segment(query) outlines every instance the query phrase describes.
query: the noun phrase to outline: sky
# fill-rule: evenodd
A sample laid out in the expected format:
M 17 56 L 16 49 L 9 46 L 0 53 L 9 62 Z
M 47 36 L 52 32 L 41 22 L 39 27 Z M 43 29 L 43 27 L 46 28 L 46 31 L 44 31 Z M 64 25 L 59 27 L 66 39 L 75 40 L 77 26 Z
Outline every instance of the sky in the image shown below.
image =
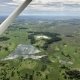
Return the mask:
M 71 15 L 78 16 L 80 13 L 80 0 L 33 0 L 30 4 L 21 14 L 22 15 L 59 15 L 57 16 L 61 15 L 66 16 L 67 15 Z M 24 0 L 0 0 L 0 15 L 9 15 L 17 6 L 21 4 Z

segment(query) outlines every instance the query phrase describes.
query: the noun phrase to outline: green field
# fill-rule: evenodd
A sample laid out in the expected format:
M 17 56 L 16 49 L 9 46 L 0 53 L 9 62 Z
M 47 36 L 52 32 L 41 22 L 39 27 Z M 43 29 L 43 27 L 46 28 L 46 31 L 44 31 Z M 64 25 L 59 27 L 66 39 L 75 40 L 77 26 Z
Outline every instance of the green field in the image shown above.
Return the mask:
M 16 49 L 16 47 L 20 44 L 30 44 L 34 46 L 40 50 L 41 50 L 41 53 L 39 55 L 43 54 L 47 56 L 37 60 L 31 59 L 25 59 L 25 60 L 21 58 L 16 59 L 12 60 L 2 61 L 0 60 L 0 80 L 80 80 L 80 20 L 76 20 L 78 19 L 74 20 L 54 20 L 50 22 L 49 21 L 45 21 L 41 23 L 38 22 L 40 21 L 27 21 L 23 22 L 23 20 L 21 20 L 21 24 L 19 20 L 16 20 L 8 29 L 5 33 L 0 36 L 0 59 L 6 58 L 5 57 L 7 56 Z M 36 35 L 45 35 L 52 38 L 49 40 L 43 39 L 37 40 L 33 37 Z

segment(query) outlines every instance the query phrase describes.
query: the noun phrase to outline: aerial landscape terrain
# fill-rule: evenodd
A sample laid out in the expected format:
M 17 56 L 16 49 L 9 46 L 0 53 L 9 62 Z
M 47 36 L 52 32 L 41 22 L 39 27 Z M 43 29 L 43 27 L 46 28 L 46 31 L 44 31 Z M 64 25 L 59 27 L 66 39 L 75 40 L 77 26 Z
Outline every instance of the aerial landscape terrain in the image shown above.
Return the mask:
M 17 17 L 17 18 L 1 36 L 0 34 L 0 80 L 80 80 L 80 17 L 68 16 L 46 16 L 33 16 L 29 15 L 31 16 L 21 16 Z M 5 16 L 0 16 L 0 23 L 7 17 Z

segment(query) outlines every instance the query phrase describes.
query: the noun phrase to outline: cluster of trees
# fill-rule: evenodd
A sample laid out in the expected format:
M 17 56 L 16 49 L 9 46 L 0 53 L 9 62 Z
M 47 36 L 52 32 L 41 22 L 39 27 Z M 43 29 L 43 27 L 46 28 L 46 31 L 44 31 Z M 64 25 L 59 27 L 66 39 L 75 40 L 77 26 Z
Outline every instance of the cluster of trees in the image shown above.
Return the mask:
M 39 69 L 39 70 L 32 69 L 24 68 L 25 67 L 20 65 L 21 63 L 17 61 L 15 62 L 18 64 L 14 64 L 14 61 L 4 61 L 6 62 L 2 61 L 4 62 L 0 62 L 0 80 L 15 80 L 13 79 L 20 80 L 37 80 L 37 78 L 43 78 L 42 75 L 43 77 L 42 72 L 45 72 L 46 68 L 47 70 L 47 65 L 46 64 L 42 64 L 40 68 Z M 46 73 L 45 75 L 45 79 L 48 79 L 48 75 Z M 19 61 L 23 62 L 25 60 L 20 61 L 22 60 Z M 27 63 L 26 67 L 28 65 Z M 11 64 L 12 64 L 12 65 L 11 66 Z M 19 70 L 19 68 L 20 68 L 20 69 Z
M 7 45 L 6 47 L 0 46 L 0 51 L 3 49 L 6 51 L 10 50 L 9 49 Z
M 28 38 L 29 39 L 31 39 L 31 44 L 35 44 L 36 42 L 35 38 L 34 37 L 35 35 L 42 34 L 51 38 L 52 39 L 42 39 L 46 42 L 45 43 L 41 48 L 43 48 L 45 51 L 48 47 L 48 45 L 54 42 L 57 42 L 63 40 L 59 37 L 57 36 L 60 34 L 55 33 L 43 32 L 30 32 L 28 33 L 33 33 L 29 35 Z M 40 47 L 38 44 L 37 47 Z
M 1 37 L 0 36 L 0 41 L 6 41 L 10 39 L 11 38 L 9 38 L 5 36 Z
M 66 75 L 68 75 L 68 78 L 74 80 L 72 79 L 76 80 L 80 80 L 80 71 L 78 70 L 68 70 L 67 72 L 66 70 Z
M 21 27 L 21 28 L 18 29 L 24 29 L 24 30 L 29 28 L 24 27 Z

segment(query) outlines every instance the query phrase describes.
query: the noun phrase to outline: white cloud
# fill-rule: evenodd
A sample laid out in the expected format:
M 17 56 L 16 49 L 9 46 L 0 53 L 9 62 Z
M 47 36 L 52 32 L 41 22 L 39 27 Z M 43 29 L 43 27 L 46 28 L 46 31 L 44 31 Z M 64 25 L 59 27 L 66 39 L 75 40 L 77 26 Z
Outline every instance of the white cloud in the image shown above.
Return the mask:
M 61 2 L 62 4 L 65 3 L 70 3 L 68 4 L 72 3 L 70 4 L 75 3 L 80 3 L 80 0 L 32 0 L 32 4 L 38 4 L 36 5 L 40 4 L 44 4 L 57 2 Z M 26 0 L 12 0 L 13 2 L 17 3 L 21 3 Z
M 18 4 L 24 2 L 26 0 L 11 0 L 14 2 Z
M 68 11 L 71 12 L 72 11 L 73 12 L 77 11 L 78 13 L 80 10 L 80 0 L 32 0 L 31 4 L 27 7 L 29 8 L 25 8 L 28 9 L 25 11 L 30 12 L 49 12 L 47 13 L 52 12 L 58 12 L 56 11 L 61 12 L 65 12 L 63 11 L 68 12 Z M 9 7 L 15 6 L 15 8 L 17 4 L 18 5 L 24 1 L 26 0 L 11 0 L 13 1 L 9 0 L 0 0 L 0 6 L 5 6 L 3 7 L 8 6 L 8 7 L 11 6 Z

